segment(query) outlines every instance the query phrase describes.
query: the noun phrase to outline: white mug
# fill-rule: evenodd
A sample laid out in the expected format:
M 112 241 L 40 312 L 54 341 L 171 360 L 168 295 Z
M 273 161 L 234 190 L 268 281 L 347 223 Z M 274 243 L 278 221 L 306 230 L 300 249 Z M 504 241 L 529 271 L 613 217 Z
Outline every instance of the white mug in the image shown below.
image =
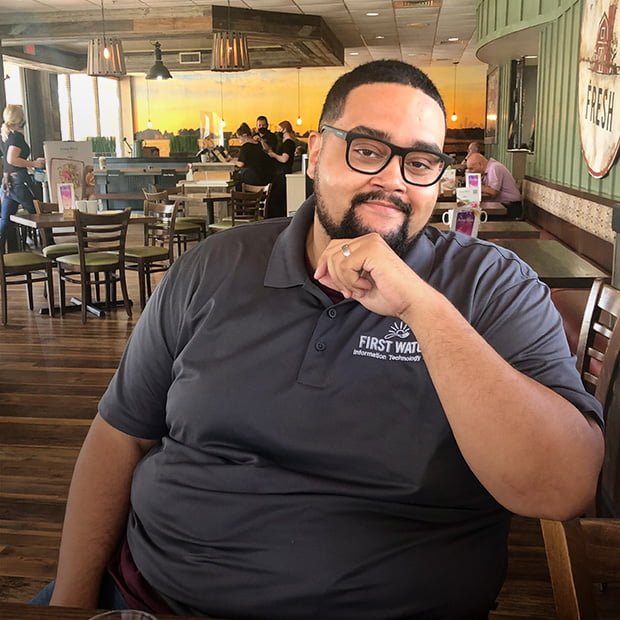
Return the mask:
M 478 208 L 464 207 L 457 207 L 446 211 L 442 215 L 442 222 L 450 226 L 450 230 L 454 230 L 475 237 L 477 236 L 480 223 L 487 221 L 487 212 Z

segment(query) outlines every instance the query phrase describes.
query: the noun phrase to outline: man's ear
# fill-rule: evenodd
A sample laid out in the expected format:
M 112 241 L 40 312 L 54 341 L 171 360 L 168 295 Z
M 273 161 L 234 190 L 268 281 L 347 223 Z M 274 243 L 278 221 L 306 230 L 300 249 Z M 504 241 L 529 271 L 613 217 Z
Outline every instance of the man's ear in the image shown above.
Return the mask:
M 307 175 L 312 179 L 314 179 L 314 173 L 316 164 L 322 143 L 322 134 L 317 131 L 312 131 L 309 136 L 308 141 L 308 156 Z

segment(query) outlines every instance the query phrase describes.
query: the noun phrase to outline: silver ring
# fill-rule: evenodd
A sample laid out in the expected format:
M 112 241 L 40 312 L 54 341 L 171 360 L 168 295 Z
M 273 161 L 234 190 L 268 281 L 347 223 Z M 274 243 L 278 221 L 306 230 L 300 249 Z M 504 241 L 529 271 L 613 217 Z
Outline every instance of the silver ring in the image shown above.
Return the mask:
M 348 244 L 343 244 L 341 247 L 341 251 L 343 255 L 343 256 L 348 257 L 351 255 L 351 250 Z

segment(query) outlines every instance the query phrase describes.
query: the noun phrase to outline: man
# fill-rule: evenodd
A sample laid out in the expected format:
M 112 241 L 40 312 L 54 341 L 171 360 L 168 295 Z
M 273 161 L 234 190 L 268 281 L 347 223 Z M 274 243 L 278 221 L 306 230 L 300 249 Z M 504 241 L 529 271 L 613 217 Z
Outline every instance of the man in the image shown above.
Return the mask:
M 480 142 L 474 141 L 469 143 L 466 154 L 462 161 L 458 164 L 452 166 L 457 170 L 465 171 L 467 167 L 467 161 L 468 157 L 474 153 L 483 153 L 483 146 Z
M 326 98 L 319 131 L 309 137 L 309 171 L 317 191 L 291 219 L 267 220 L 214 235 L 176 261 L 143 312 L 80 453 L 69 495 L 53 604 L 95 607 L 105 566 L 118 584 L 100 606 L 126 605 L 185 614 L 244 619 L 308 619 L 485 618 L 503 581 L 510 513 L 563 519 L 579 514 L 594 494 L 603 451 L 599 404 L 583 389 L 546 286 L 511 253 L 486 242 L 425 226 L 437 201 L 437 182 L 450 159 L 442 153 L 446 112 L 436 88 L 421 71 L 397 60 L 364 64 L 338 79 Z
M 277 134 L 270 131 L 267 117 L 263 115 L 259 115 L 256 120 L 256 129 L 253 138 L 262 145 L 265 150 L 270 150 L 274 151 L 278 149 L 280 143 Z
M 520 219 L 522 215 L 521 195 L 518 187 L 510 172 L 504 165 L 492 158 L 488 159 L 479 153 L 473 153 L 467 157 L 467 171 L 481 174 L 482 190 L 482 198 L 490 201 L 494 201 L 503 204 L 507 210 L 506 217 L 513 219 Z

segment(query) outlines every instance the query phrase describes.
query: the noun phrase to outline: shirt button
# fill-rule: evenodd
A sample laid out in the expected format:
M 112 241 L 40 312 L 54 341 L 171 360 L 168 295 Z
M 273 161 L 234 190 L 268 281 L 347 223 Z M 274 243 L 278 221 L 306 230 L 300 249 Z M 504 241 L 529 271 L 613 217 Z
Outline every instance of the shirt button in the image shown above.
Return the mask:
M 325 343 L 318 341 L 315 345 L 315 349 L 320 352 L 320 351 L 324 351 L 326 348 L 326 347 Z
M 329 308 L 327 312 L 329 318 L 333 319 L 336 318 L 337 314 L 337 310 L 334 308 Z

